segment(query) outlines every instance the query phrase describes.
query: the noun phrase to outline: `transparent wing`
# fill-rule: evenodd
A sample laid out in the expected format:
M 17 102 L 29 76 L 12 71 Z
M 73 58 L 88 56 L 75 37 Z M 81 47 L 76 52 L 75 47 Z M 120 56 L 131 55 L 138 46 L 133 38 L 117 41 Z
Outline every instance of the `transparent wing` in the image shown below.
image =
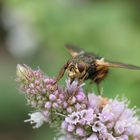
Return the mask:
M 102 59 L 98 60 L 96 60 L 96 64 L 102 66 L 112 67 L 123 68 L 134 70 L 140 70 L 140 67 L 138 66 L 133 65 L 129 64 L 127 64 L 119 62 L 107 61 L 108 60 L 104 61 L 103 57 Z
M 84 51 L 80 48 L 76 46 L 70 44 L 66 44 L 65 46 L 66 48 L 72 56 L 73 57 L 75 57 L 81 53 L 84 53 Z
M 108 63 L 110 67 L 116 67 L 129 69 L 136 70 L 140 70 L 140 67 L 138 66 L 133 65 L 129 64 L 127 64 L 119 62 L 115 62 L 107 61 L 107 63 Z

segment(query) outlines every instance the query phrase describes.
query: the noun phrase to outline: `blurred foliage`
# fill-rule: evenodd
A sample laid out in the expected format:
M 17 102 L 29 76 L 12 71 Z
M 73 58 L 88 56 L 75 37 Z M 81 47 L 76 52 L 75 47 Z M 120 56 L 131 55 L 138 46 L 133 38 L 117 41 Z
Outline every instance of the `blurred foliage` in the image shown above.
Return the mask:
M 29 65 L 33 68 L 40 66 L 41 69 L 51 76 L 55 76 L 58 72 L 60 68 L 70 57 L 67 51 L 64 47 L 64 44 L 69 43 L 80 46 L 82 48 L 87 51 L 93 52 L 113 61 L 119 61 L 133 64 L 140 65 L 140 54 L 139 56 L 140 48 L 140 17 L 139 4 L 137 1 L 105 0 L 107 1 L 87 0 L 41 0 L 37 1 L 31 0 L 26 0 L 22 1 L 18 0 L 8 0 L 4 2 L 6 11 L 15 11 L 21 15 L 23 15 L 31 21 L 33 30 L 35 30 L 40 39 L 39 49 L 35 53 L 28 57 L 18 59 L 1 49 L 0 56 L 0 78 L 0 108 L 1 112 L 0 121 L 0 129 L 3 130 L 0 134 L 0 139 L 11 140 L 12 138 L 15 140 L 19 138 L 14 131 L 21 130 L 20 133 L 24 135 L 23 139 L 45 140 L 51 140 L 52 139 L 50 128 L 43 127 L 43 128 L 36 130 L 32 130 L 30 125 L 24 124 L 23 120 L 27 118 L 27 114 L 30 109 L 25 104 L 25 100 L 23 96 L 17 92 L 17 88 L 15 80 L 15 69 L 17 63 L 24 63 Z M 118 69 L 111 69 L 111 72 L 109 76 L 102 85 L 104 88 L 104 96 L 113 97 L 117 95 L 122 96 L 126 96 L 131 102 L 131 106 L 135 105 L 139 108 L 140 104 L 139 99 L 140 85 L 139 87 L 140 79 L 140 71 L 133 71 Z M 13 130 L 10 138 L 5 136 L 12 130 Z M 64 79 L 60 81 L 63 83 Z M 11 126 L 9 130 L 9 126 Z

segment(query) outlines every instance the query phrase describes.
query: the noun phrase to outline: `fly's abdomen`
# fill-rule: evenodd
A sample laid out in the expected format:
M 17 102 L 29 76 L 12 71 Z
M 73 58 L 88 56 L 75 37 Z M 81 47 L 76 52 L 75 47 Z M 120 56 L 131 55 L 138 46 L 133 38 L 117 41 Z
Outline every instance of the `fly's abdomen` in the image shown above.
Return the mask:
M 89 67 L 87 71 L 88 75 L 85 80 L 89 79 L 93 80 L 94 78 L 93 79 L 95 72 L 96 72 L 95 67 L 91 66 L 93 67 Z
M 107 75 L 109 70 L 107 69 L 109 68 L 103 68 L 99 70 L 98 70 L 94 73 L 93 78 L 94 82 L 98 84 L 103 80 L 105 79 Z

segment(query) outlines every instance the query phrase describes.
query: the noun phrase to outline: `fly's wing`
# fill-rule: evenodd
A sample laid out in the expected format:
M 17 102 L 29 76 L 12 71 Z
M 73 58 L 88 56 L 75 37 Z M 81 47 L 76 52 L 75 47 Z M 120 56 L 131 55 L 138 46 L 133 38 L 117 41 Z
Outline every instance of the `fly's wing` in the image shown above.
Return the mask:
M 111 68 L 111 65 L 113 67 L 117 67 L 129 69 L 136 70 L 140 70 L 140 67 L 138 66 L 133 65 L 129 64 L 127 64 L 119 62 L 114 62 L 108 61 L 108 62 Z
M 119 62 L 105 61 L 104 60 L 103 58 L 99 60 L 96 60 L 96 64 L 100 66 L 112 67 L 123 68 L 134 70 L 140 70 L 140 67 L 138 66 L 133 65 L 129 64 L 127 64 Z
M 84 51 L 80 48 L 76 46 L 68 44 L 65 45 L 66 48 L 72 56 L 73 58 L 82 53 L 84 53 Z

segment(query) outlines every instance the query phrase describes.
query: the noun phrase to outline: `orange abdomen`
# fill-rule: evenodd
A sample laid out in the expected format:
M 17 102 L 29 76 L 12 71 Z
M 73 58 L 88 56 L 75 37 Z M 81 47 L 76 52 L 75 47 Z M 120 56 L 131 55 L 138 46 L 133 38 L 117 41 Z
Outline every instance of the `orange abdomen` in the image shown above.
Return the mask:
M 107 67 L 104 67 L 100 69 L 95 71 L 94 75 L 93 76 L 93 81 L 98 84 L 103 80 L 105 79 L 107 75 L 109 70 L 108 69 Z

